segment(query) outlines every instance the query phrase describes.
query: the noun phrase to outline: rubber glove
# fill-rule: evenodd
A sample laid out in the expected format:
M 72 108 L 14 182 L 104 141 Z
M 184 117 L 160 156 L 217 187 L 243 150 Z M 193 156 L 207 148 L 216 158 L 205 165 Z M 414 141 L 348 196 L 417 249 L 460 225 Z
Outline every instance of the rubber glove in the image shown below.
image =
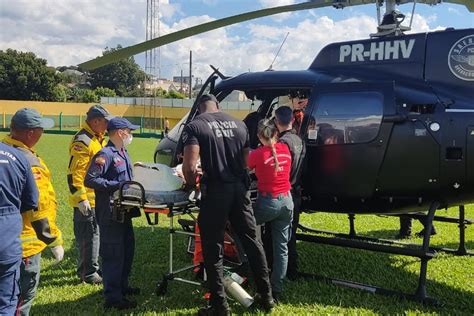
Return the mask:
M 91 208 L 90 204 L 88 200 L 84 200 L 80 202 L 79 201 L 78 206 L 79 210 L 83 216 L 90 216 L 91 212 Z
M 55 258 L 55 263 L 58 263 L 63 260 L 64 256 L 64 249 L 62 245 L 58 245 L 60 246 L 51 247 L 50 249 L 52 253 Z

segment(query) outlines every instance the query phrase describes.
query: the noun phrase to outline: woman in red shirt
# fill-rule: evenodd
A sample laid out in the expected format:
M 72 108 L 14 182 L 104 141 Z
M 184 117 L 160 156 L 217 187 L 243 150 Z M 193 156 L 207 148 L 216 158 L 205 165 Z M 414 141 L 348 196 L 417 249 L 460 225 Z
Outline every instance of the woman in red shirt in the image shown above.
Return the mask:
M 287 246 L 290 235 L 290 230 L 292 218 L 293 202 L 290 192 L 291 186 L 290 182 L 291 154 L 286 144 L 281 143 L 277 143 L 277 130 L 272 121 L 266 120 L 260 120 L 258 128 L 258 138 L 263 145 L 250 153 L 248 161 L 248 166 L 251 170 L 255 169 L 257 180 L 258 195 L 254 211 L 257 224 L 271 222 L 271 227 L 273 254 L 273 264 L 271 278 L 272 291 L 274 299 L 278 300 L 282 289 L 283 280 L 286 275 L 288 260 L 288 250 Z

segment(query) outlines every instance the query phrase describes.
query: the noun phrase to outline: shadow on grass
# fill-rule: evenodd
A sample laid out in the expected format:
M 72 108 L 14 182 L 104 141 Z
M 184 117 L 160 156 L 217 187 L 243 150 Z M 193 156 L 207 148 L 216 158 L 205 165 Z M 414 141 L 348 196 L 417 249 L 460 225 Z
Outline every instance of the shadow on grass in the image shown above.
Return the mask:
M 470 314 L 474 307 L 474 292 L 456 288 L 430 279 L 430 267 L 436 259 L 432 259 L 428 266 L 428 273 L 427 288 L 428 296 L 437 300 L 442 306 L 427 305 L 401 298 L 378 295 L 352 289 L 333 286 L 322 281 L 300 279 L 294 282 L 288 282 L 282 303 L 292 305 L 317 304 L 341 307 L 365 309 L 376 313 L 389 314 L 401 314 L 408 310 L 413 310 L 425 312 L 441 312 L 459 314 Z M 404 261 L 397 260 L 396 256 L 362 250 L 299 242 L 298 246 L 300 257 L 300 270 L 306 272 L 313 273 L 327 277 L 342 279 L 373 285 L 410 294 L 415 294 L 418 283 L 420 259 L 405 257 Z M 407 271 L 406 267 L 412 265 L 416 272 Z M 465 276 L 460 279 L 466 281 Z
M 474 308 L 474 293 L 467 290 L 453 287 L 441 282 L 430 279 L 430 267 L 436 259 L 432 259 L 428 266 L 427 292 L 430 297 L 435 298 L 446 305 L 439 307 L 426 305 L 394 297 L 388 297 L 335 286 L 321 281 L 300 279 L 293 282 L 286 282 L 281 304 L 275 311 L 284 314 L 314 311 L 324 313 L 360 313 L 369 312 L 385 314 L 400 314 L 410 310 L 418 312 L 433 312 L 453 314 L 469 314 Z M 298 242 L 300 271 L 375 285 L 412 294 L 416 291 L 419 269 L 419 260 L 415 258 L 400 260 L 398 256 L 370 252 L 361 250 Z M 143 224 L 135 229 L 136 244 L 135 259 L 130 284 L 141 289 L 141 295 L 135 298 L 139 305 L 132 313 L 136 314 L 157 313 L 184 315 L 196 314 L 198 308 L 206 303 L 203 296 L 206 291 L 201 287 L 173 281 L 169 282 L 167 294 L 159 297 L 156 293 L 157 284 L 168 270 L 169 233 L 167 228 L 162 225 L 152 228 Z M 77 299 L 63 300 L 56 302 L 37 304 L 33 306 L 32 313 L 40 315 L 90 315 L 103 314 L 103 299 L 101 293 L 102 287 L 80 284 L 75 274 L 75 259 L 76 253 L 73 248 L 67 252 L 68 260 L 62 264 L 62 270 L 49 267 L 42 277 L 40 287 L 54 287 L 55 296 L 64 291 L 78 291 Z M 186 253 L 187 237 L 174 234 L 174 270 L 191 264 L 192 257 Z M 232 312 L 239 313 L 251 312 L 231 301 Z M 375 232 L 373 236 L 385 237 L 393 233 L 393 230 Z M 179 275 L 191 280 L 195 279 L 192 272 L 187 272 Z M 253 289 L 247 287 L 248 293 L 254 293 Z M 466 282 L 464 276 L 460 276 L 461 281 Z M 110 311 L 111 315 L 120 313 Z

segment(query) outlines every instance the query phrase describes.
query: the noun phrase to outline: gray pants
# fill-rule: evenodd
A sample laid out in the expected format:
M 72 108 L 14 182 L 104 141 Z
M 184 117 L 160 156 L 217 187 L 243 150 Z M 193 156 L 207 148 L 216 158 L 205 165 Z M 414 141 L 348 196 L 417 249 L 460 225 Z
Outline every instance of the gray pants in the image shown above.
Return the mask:
M 98 261 L 99 253 L 99 228 L 95 216 L 95 210 L 92 208 L 92 215 L 84 217 L 78 208 L 74 208 L 74 230 L 76 245 L 78 252 L 77 274 L 82 281 L 90 281 L 97 277 L 100 269 Z
M 40 277 L 40 267 L 41 253 L 22 259 L 20 270 L 20 296 L 18 304 L 19 315 L 24 316 L 28 316 L 33 302 L 33 300 L 36 295 Z

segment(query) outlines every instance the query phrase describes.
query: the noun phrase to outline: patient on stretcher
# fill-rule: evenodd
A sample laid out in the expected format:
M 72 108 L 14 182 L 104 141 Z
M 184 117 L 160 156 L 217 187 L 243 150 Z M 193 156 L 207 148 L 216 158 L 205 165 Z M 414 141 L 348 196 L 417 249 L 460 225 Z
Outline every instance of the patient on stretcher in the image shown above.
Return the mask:
M 136 162 L 133 167 L 133 181 L 140 183 L 143 187 L 145 191 L 146 204 L 153 205 L 167 205 L 188 201 L 189 196 L 189 192 L 182 190 L 185 181 L 171 168 L 163 164 L 153 163 L 148 163 Z M 128 198 L 133 197 L 138 199 L 141 195 L 141 190 L 136 186 L 132 185 L 123 191 L 124 197 Z

